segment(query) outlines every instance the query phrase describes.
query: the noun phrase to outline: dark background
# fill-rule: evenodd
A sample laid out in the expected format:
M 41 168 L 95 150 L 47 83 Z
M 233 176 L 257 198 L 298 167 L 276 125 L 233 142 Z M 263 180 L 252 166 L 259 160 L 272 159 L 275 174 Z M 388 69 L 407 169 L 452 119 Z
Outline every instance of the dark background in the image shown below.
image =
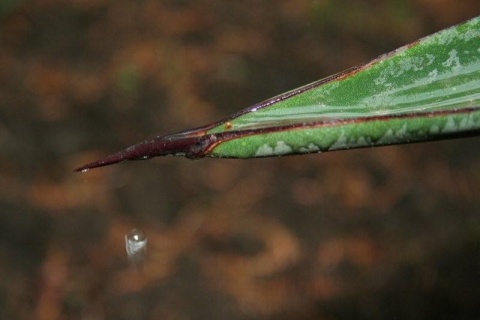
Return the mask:
M 200 161 L 171 158 L 126 163 L 78 174 L 71 169 L 154 135 L 170 133 L 211 122 L 261 100 L 337 72 L 480 13 L 479 0 L 364 0 L 198 1 L 108 0 L 1 0 L 0 5 L 0 319 L 456 319 L 480 319 L 480 142 L 479 138 L 281 158 L 246 160 L 205 159 Z M 142 270 L 133 269 L 126 258 L 123 235 L 133 228 L 141 228 L 149 237 L 149 253 Z

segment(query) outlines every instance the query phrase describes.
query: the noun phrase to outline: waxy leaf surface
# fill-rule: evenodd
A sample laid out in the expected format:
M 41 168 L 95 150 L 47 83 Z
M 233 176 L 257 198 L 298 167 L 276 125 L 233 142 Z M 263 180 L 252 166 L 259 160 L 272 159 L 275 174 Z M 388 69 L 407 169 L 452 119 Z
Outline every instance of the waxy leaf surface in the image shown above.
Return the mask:
M 480 16 L 464 23 L 439 32 L 384 55 L 370 62 L 277 96 L 243 110 L 221 121 L 206 126 L 172 135 L 155 137 L 98 161 L 76 169 L 82 171 L 126 160 L 144 159 L 165 155 L 182 155 L 191 158 L 200 158 L 205 156 L 231 158 L 248 158 L 319 152 L 344 149 L 415 142 L 476 135 L 480 133 Z

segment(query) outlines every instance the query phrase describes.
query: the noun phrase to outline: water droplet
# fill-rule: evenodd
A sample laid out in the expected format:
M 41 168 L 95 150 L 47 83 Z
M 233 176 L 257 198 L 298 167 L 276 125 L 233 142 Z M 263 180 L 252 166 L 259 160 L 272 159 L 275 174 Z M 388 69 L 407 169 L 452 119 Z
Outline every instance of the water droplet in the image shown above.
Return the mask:
M 87 168 L 82 170 L 81 169 L 81 173 L 84 173 L 89 171 L 91 169 Z
M 134 229 L 125 234 L 126 250 L 128 257 L 130 261 L 136 264 L 142 262 L 145 257 L 147 249 L 147 237 L 142 231 L 137 229 Z

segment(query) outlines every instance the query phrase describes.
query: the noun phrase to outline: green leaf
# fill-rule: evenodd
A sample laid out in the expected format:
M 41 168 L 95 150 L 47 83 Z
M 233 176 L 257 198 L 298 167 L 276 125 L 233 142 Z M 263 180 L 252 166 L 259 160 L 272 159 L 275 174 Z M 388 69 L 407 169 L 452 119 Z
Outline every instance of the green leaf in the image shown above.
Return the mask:
M 167 136 L 160 136 L 143 142 L 104 159 L 75 170 L 81 171 L 126 160 L 144 159 L 164 155 L 181 155 L 193 158 L 206 157 L 247 158 L 296 154 L 423 141 L 475 135 L 480 134 L 480 16 L 462 24 L 449 28 L 405 46 L 372 61 L 272 98 L 241 111 L 224 120 L 199 128 Z

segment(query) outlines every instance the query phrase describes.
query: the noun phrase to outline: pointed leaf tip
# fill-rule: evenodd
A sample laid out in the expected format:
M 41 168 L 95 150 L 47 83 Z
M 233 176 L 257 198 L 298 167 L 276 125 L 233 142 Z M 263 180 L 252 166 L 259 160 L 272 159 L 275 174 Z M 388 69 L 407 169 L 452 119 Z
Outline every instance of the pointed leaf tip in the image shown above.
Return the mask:
M 144 160 L 158 156 L 185 156 L 188 158 L 199 158 L 203 157 L 210 146 L 216 142 L 214 135 L 206 135 L 203 127 L 197 130 L 191 130 L 168 136 L 159 136 L 154 138 L 129 147 L 123 150 L 96 161 L 77 168 L 72 171 L 77 172 L 87 172 L 88 170 L 113 164 L 128 160 Z

